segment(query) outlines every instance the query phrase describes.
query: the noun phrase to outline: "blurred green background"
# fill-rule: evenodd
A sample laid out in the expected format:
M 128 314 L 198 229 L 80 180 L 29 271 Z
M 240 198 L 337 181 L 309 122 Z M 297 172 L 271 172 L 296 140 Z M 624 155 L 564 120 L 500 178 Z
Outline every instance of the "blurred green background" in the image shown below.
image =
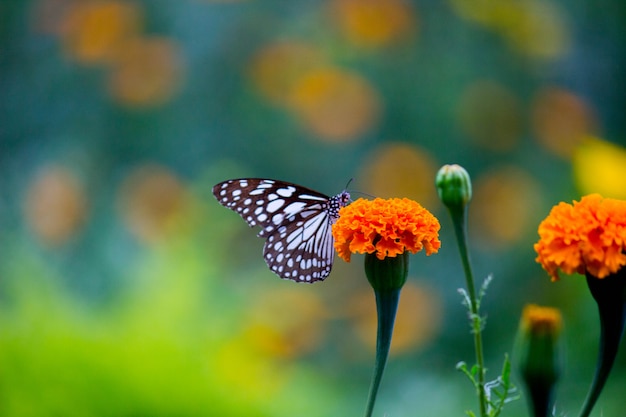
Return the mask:
M 473 352 L 465 310 L 457 290 L 464 282 L 447 214 L 436 198 L 433 182 L 437 169 L 444 163 L 460 163 L 473 175 L 474 195 L 470 215 L 472 255 L 477 277 L 495 276 L 482 309 L 488 317 L 485 338 L 490 376 L 495 378 L 505 351 L 510 353 L 522 306 L 529 302 L 558 307 L 564 314 L 565 369 L 558 391 L 557 414 L 575 415 L 592 376 L 599 332 L 594 304 L 581 277 L 571 276 L 553 284 L 533 259 L 537 225 L 553 205 L 591 192 L 626 199 L 625 107 L 626 9 L 622 0 L 283 1 L 124 0 L 0 0 L 0 416 L 17 416 L 345 416 L 362 414 L 372 366 L 375 331 L 374 302 L 358 256 L 348 265 L 339 260 L 324 284 L 300 285 L 278 279 L 266 268 L 261 255 L 263 242 L 233 213 L 219 206 L 210 193 L 215 182 L 248 176 L 284 179 L 335 195 L 353 177 L 352 190 L 379 197 L 412 197 L 440 217 L 442 248 L 437 256 L 413 255 L 410 280 L 403 293 L 392 350 L 375 415 L 405 416 L 460 415 L 476 406 L 471 385 L 454 368 L 458 360 L 472 362 Z M 619 416 L 626 379 L 626 357 L 622 352 L 594 415 Z M 524 399 L 504 409 L 508 416 L 526 416 Z

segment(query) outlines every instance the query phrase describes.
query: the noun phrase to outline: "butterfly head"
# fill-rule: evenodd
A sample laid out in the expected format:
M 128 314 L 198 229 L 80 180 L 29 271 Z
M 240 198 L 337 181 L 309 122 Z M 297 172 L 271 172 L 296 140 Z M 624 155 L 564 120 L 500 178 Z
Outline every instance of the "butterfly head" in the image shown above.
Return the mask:
M 328 212 L 334 224 L 335 220 L 339 218 L 339 210 L 343 207 L 348 205 L 351 201 L 350 193 L 344 190 L 344 191 L 328 199 Z
M 351 201 L 351 196 L 349 192 L 344 190 L 343 192 L 338 195 L 339 197 L 339 203 L 340 207 L 343 207 L 349 204 L 352 200 Z

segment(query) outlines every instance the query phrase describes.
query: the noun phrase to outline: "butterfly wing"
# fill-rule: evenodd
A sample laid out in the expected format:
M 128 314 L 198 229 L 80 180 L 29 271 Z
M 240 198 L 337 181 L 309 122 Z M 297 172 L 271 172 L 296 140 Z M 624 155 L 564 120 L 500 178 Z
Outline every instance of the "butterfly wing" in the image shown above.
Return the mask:
M 330 274 L 334 258 L 334 240 L 332 234 L 332 225 L 334 221 L 325 207 L 328 203 L 319 203 L 319 204 L 289 216 L 286 222 L 280 225 L 268 235 L 264 248 L 264 258 L 271 270 L 283 278 L 290 279 L 300 282 L 313 282 L 323 280 Z M 266 234 L 264 229 L 260 235 Z
M 330 204 L 339 197 L 330 197 L 310 189 L 286 182 L 266 179 L 237 179 L 223 182 L 213 187 L 213 193 L 222 205 L 238 213 L 251 227 L 258 225 L 263 227 L 258 236 L 266 238 L 264 249 L 264 259 L 271 270 L 282 278 L 302 282 L 313 282 L 325 279 L 330 273 L 334 257 L 333 240 L 331 228 L 336 218 L 337 204 Z

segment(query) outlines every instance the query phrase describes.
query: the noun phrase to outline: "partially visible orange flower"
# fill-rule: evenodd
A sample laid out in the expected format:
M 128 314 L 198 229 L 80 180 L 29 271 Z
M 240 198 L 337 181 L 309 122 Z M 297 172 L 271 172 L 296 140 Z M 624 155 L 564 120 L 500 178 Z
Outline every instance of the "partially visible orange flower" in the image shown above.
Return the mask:
M 553 208 L 547 218 L 540 223 L 538 231 L 541 239 L 533 246 L 538 255 L 536 259 L 555 281 L 559 279 L 558 270 L 570 274 L 576 272 L 582 274 L 586 272 L 600 279 L 616 272 L 626 264 L 626 205 L 626 201 L 602 197 L 598 194 L 591 194 L 572 204 L 562 202 Z
M 560 311 L 557 309 L 549 307 L 545 307 L 533 304 L 529 304 L 524 307 L 520 323 L 520 327 L 523 332 L 527 334 L 542 335 L 558 335 L 562 329 L 562 317 Z
M 415 253 L 425 248 L 427 256 L 437 252 L 441 245 L 438 236 L 440 225 L 437 218 L 415 201 L 401 198 L 385 199 L 377 198 L 373 200 L 359 199 L 339 211 L 339 218 L 333 226 L 333 235 L 335 239 L 335 248 L 339 256 L 348 263 L 352 253 L 375 253 L 378 259 L 393 257 L 406 251 Z

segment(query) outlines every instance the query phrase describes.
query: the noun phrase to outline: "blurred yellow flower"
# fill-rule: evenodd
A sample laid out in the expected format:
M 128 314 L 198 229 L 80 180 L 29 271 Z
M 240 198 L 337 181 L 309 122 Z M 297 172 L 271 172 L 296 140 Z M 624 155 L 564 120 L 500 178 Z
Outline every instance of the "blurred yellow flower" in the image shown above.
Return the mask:
M 362 47 L 382 47 L 402 40 L 415 33 L 417 28 L 415 11 L 409 2 L 398 0 L 335 0 L 330 4 L 332 16 L 348 40 L 355 45 Z
M 564 10 L 554 3 L 536 0 L 501 0 L 497 1 L 483 0 L 449 0 L 453 8 L 460 16 L 489 28 L 504 38 L 510 46 L 526 56 L 537 59 L 556 59 L 568 52 L 570 45 L 570 31 L 566 18 Z
M 84 223 L 87 213 L 87 199 L 83 187 L 76 175 L 65 167 L 53 165 L 42 169 L 28 189 L 25 200 L 24 213 L 27 223 L 42 243 L 53 246 L 62 244 L 72 237 Z
M 290 106 L 294 113 L 307 128 L 322 139 L 330 141 L 348 141 L 356 139 L 374 126 L 380 117 L 381 109 L 380 97 L 370 82 L 356 73 L 346 70 L 328 67 L 308 72 L 298 79 L 293 87 L 290 98 Z
M 506 8 L 498 17 L 502 20 L 496 22 L 497 27 L 513 47 L 525 55 L 539 59 L 556 59 L 561 57 L 570 50 L 570 30 L 566 20 L 564 11 L 557 3 L 537 0 L 508 1 Z
M 387 257 L 394 257 L 407 251 L 413 253 L 426 249 L 426 255 L 437 253 L 441 244 L 438 237 L 440 225 L 436 217 L 418 203 L 405 198 L 382 199 L 378 198 L 372 200 L 359 199 L 347 206 L 341 208 L 339 212 L 339 218 L 332 228 L 337 254 L 348 263 L 352 253 L 363 253 L 376 254 L 377 258 L 381 260 Z
M 582 193 L 599 193 L 604 196 L 622 199 L 626 199 L 626 150 L 622 147 L 595 137 L 587 137 L 575 150 L 572 158 L 575 182 Z
M 604 198 L 597 194 L 591 194 L 572 204 L 562 202 L 552 208 L 551 212 L 540 224 L 538 230 L 540 240 L 533 246 L 538 255 L 536 260 L 550 275 L 554 281 L 559 279 L 559 270 L 569 274 L 576 273 L 583 274 L 588 273 L 600 279 L 616 272 L 626 264 L 626 201 Z
M 125 43 L 119 49 L 109 75 L 109 88 L 111 95 L 122 104 L 134 107 L 142 107 L 159 105 L 169 100 L 177 92 L 182 82 L 184 70 L 184 64 L 179 46 L 172 39 L 153 37 L 138 37 Z

